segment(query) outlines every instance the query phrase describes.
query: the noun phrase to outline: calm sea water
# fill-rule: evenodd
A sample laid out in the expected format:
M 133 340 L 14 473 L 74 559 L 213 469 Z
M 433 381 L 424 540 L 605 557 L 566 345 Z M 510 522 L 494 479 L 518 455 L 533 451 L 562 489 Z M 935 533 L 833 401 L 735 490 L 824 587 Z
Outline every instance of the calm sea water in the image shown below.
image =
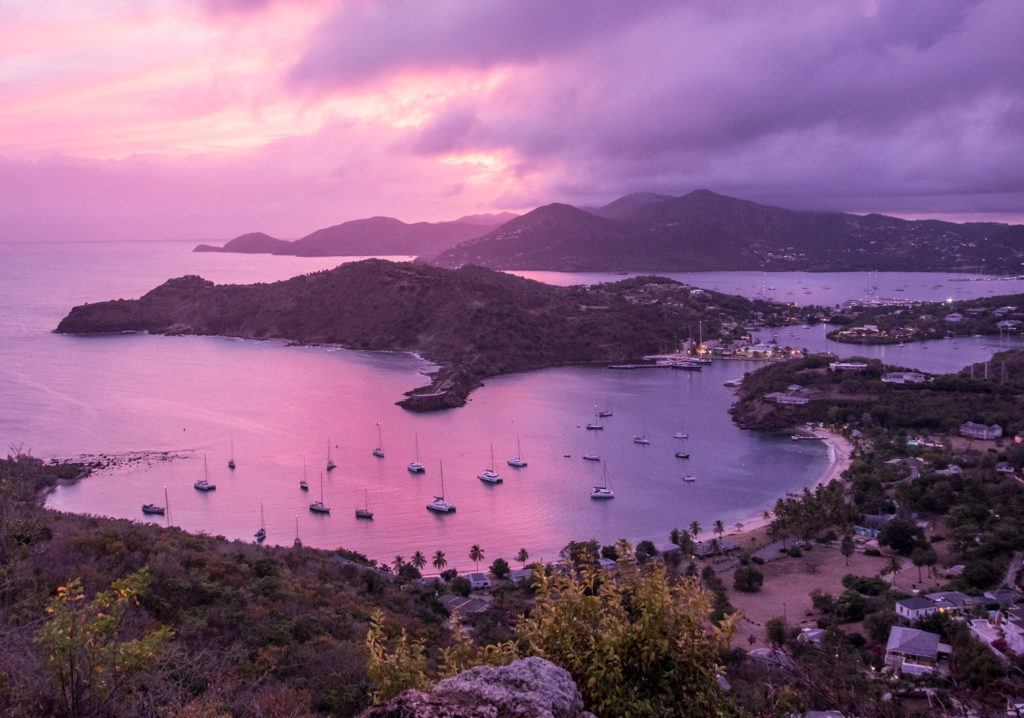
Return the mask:
M 170 496 L 171 522 L 184 528 L 248 540 L 259 525 L 262 502 L 269 543 L 291 544 L 296 530 L 307 545 L 351 548 L 380 559 L 444 549 L 451 564 L 469 568 L 468 546 L 481 543 L 489 559 L 527 548 L 534 557 L 552 558 L 569 539 L 651 538 L 662 544 L 673 527 L 722 519 L 728 526 L 757 514 L 781 495 L 814 482 L 828 464 L 824 446 L 737 430 L 726 413 L 733 397 L 723 382 L 759 365 L 720 360 L 700 373 L 564 368 L 493 378 L 461 409 L 417 416 L 393 405 L 404 391 L 421 383 L 428 364 L 410 355 L 292 347 L 283 344 L 204 337 L 117 336 L 72 338 L 51 333 L 69 307 L 87 301 L 137 296 L 170 277 L 194 272 L 217 282 L 270 281 L 335 265 L 339 259 L 189 253 L 189 243 L 164 243 L 0 245 L 0 441 L 22 445 L 41 456 L 158 451 L 183 451 L 183 459 L 120 468 L 54 491 L 47 503 L 55 509 L 142 520 L 140 504 Z M 830 344 L 829 349 L 871 355 L 933 371 L 947 370 L 990 356 L 996 341 L 973 339 L 905 347 L 853 348 Z M 865 282 L 941 282 L 935 275 L 830 275 L 828 302 L 861 295 Z M 687 275 L 693 284 L 740 291 L 756 278 L 760 292 L 760 273 Z M 329 438 L 337 468 L 323 482 L 331 516 L 313 516 L 306 507 L 317 496 Z M 779 342 L 823 349 L 822 327 L 780 330 Z M 601 454 L 617 499 L 592 502 L 589 489 L 601 480 L 602 464 L 582 460 L 582 453 Z M 443 462 L 447 496 L 459 509 L 447 517 L 429 514 L 424 506 L 440 489 L 439 463 Z M 490 462 L 491 443 L 505 483 L 497 487 L 475 478 Z M 597 406 L 614 410 L 601 433 L 583 429 Z M 405 471 L 417 436 L 427 475 L 414 476 Z M 200 495 L 191 484 L 203 475 L 204 455 L 218 491 Z M 503 464 L 515 450 L 517 435 L 530 466 L 516 471 Z M 998 286 L 1010 292 L 1012 282 L 957 282 L 964 292 Z M 372 522 L 358 522 L 352 514 L 367 498 L 376 515 Z M 373 458 L 377 421 L 383 425 L 386 459 Z M 632 435 L 647 430 L 650 446 L 632 444 Z M 305 458 L 311 491 L 298 489 Z M 791 275 L 793 283 L 819 281 L 824 275 Z M 238 468 L 231 473 L 226 466 L 232 439 Z M 785 275 L 768 275 L 777 293 Z M 570 275 L 544 276 L 546 280 L 566 283 Z M 680 461 L 673 452 L 686 449 L 693 458 Z M 673 439 L 675 431 L 688 432 L 689 440 Z

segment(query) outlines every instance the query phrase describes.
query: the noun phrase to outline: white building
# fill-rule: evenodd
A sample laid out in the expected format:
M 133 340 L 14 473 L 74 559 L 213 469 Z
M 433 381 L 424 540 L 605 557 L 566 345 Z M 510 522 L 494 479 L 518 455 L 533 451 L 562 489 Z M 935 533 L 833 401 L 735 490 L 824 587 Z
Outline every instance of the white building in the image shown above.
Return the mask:
M 893 668 L 898 672 L 919 675 L 933 672 L 941 654 L 950 655 L 951 647 L 940 643 L 940 635 L 901 626 L 894 626 L 891 630 L 887 643 L 884 661 L 886 665 Z
M 861 372 L 867 369 L 867 364 L 863 362 L 830 362 L 829 367 L 830 371 L 837 373 L 843 372 L 850 373 L 854 373 Z
M 891 372 L 883 375 L 881 381 L 885 383 L 896 384 L 920 384 L 929 381 L 930 377 L 924 374 L 917 372 Z
M 965 437 L 986 440 L 999 439 L 1003 434 L 1002 427 L 997 424 L 986 425 L 968 421 L 961 425 L 959 429 L 959 434 Z
M 468 575 L 467 578 L 473 590 L 477 590 L 486 589 L 491 587 L 491 582 L 489 576 L 482 572 L 475 572 Z

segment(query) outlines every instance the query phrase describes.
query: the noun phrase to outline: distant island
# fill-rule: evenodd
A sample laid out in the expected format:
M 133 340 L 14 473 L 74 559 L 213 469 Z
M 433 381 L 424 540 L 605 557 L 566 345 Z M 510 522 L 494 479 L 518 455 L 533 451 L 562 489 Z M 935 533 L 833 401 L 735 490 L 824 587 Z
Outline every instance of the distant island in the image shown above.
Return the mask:
M 317 230 L 299 239 L 291 241 L 276 238 L 261 232 L 251 232 L 236 237 L 220 247 L 207 244 L 196 245 L 193 252 L 215 252 L 304 256 L 370 256 L 393 255 L 415 256 L 436 254 L 458 243 L 484 234 L 515 216 L 510 213 L 469 215 L 449 222 L 430 223 L 426 222 L 406 223 L 392 217 L 375 217 L 350 221 Z
M 57 327 L 58 333 L 81 334 L 143 331 L 162 334 L 218 335 L 262 339 L 278 338 L 305 344 L 335 344 L 354 349 L 415 351 L 441 366 L 428 386 L 410 391 L 400 405 L 415 412 L 461 406 L 483 379 L 500 374 L 568 364 L 622 362 L 677 348 L 682 340 L 702 329 L 704 337 L 741 335 L 748 323 L 777 324 L 802 320 L 802 309 L 699 289 L 664 278 L 644 277 L 593 286 L 558 287 L 478 267 L 451 270 L 413 263 L 367 260 L 270 284 L 219 286 L 194 275 L 172 279 L 136 300 L 119 300 L 76 306 Z
M 699 190 L 677 197 L 647 193 L 628 195 L 604 206 L 586 210 L 565 204 L 549 204 L 518 217 L 483 235 L 464 241 L 430 260 L 446 268 L 472 264 L 499 269 L 568 271 L 623 271 L 664 272 L 746 270 L 785 271 L 956 271 L 1004 274 L 1019 271 L 1024 257 L 1024 226 L 993 223 L 958 224 L 932 220 L 909 221 L 879 214 L 857 215 L 844 213 L 795 211 L 732 198 L 706 190 Z
M 856 305 L 832 315 L 831 321 L 842 325 L 828 333 L 830 339 L 843 343 L 876 345 L 975 335 L 1004 336 L 1020 336 L 1024 330 L 1024 293 L 963 300 L 939 302 L 906 301 Z

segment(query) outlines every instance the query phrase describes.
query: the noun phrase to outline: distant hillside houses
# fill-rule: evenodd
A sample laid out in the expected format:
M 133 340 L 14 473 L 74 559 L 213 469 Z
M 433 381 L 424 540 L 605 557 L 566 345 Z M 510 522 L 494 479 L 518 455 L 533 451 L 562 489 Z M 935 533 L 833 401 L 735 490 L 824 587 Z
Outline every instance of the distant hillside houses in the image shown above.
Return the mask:
M 861 362 L 840 362 L 836 361 L 829 364 L 830 371 L 836 373 L 857 373 L 865 371 L 868 367 L 867 363 Z
M 983 440 L 994 440 L 1002 437 L 1003 433 L 1002 427 L 998 424 L 986 425 L 969 421 L 962 424 L 959 428 L 959 434 L 964 437 Z
M 957 312 L 947 314 L 944 318 L 944 321 L 952 323 L 958 323 L 962 322 L 964 318 L 962 314 Z
M 930 377 L 924 373 L 908 371 L 909 372 L 893 372 L 887 373 L 882 376 L 881 381 L 885 383 L 896 384 L 921 384 L 930 381 Z

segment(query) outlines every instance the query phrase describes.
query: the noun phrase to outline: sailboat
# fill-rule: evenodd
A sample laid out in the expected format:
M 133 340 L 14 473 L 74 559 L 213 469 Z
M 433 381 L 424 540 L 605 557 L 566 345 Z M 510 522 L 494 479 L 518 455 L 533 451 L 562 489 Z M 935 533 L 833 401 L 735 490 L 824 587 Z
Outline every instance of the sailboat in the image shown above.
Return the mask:
M 373 512 L 369 509 L 368 498 L 368 493 L 366 489 L 364 489 L 364 507 L 355 509 L 355 515 L 357 519 L 363 519 L 372 520 L 374 516 Z
M 165 500 L 165 506 L 162 506 L 150 503 L 144 504 L 142 506 L 142 513 L 149 515 L 165 515 L 165 508 L 167 501 L 167 490 L 164 486 Z
M 320 486 L 321 490 L 320 495 L 320 500 L 314 502 L 309 505 L 309 511 L 316 513 L 330 514 L 330 508 L 324 503 L 323 482 L 323 473 L 320 474 Z
M 633 436 L 633 443 L 641 445 L 649 445 L 650 443 L 645 420 L 644 427 L 642 432 Z
M 407 466 L 408 472 L 416 474 L 421 473 L 425 473 L 426 470 L 424 465 L 419 461 L 418 438 L 418 434 L 414 434 L 415 448 L 415 457 Z
M 596 415 L 600 418 L 605 418 L 613 416 L 613 411 L 610 409 L 597 410 Z
M 265 522 L 264 519 L 263 503 L 261 501 L 260 506 L 260 517 L 261 515 L 260 527 L 255 534 L 255 539 L 257 543 L 262 543 L 266 538 Z
M 602 424 L 595 422 L 587 423 L 585 428 L 588 430 L 602 430 L 605 428 Z
M 686 475 L 682 477 L 682 481 L 687 482 L 691 482 L 691 483 L 696 481 L 696 477 L 693 475 Z
M 610 487 L 607 472 L 607 465 L 603 464 L 602 478 L 603 482 L 601 486 L 594 486 L 591 493 L 591 499 L 611 499 L 615 498 L 615 494 Z
M 493 442 L 490 447 L 490 459 L 491 457 L 490 467 L 484 470 L 478 477 L 481 481 L 488 483 L 495 484 L 504 482 L 501 475 L 497 473 L 494 467 L 494 461 Z
M 682 451 L 678 451 L 676 452 L 675 453 L 675 457 L 681 459 L 689 459 L 691 455 L 687 452 Z
M 306 463 L 303 457 L 303 478 L 300 480 L 299 485 L 300 489 L 304 491 L 308 491 L 309 489 L 306 472 Z
M 673 438 L 680 439 L 688 439 L 689 437 L 687 433 L 683 432 L 679 431 L 681 432 L 676 432 L 673 434 Z
M 377 446 L 373 449 L 372 453 L 375 457 L 382 458 L 385 456 L 384 452 L 382 436 L 382 431 L 381 426 L 379 422 L 377 422 L 378 436 L 378 442 Z
M 230 449 L 230 457 L 227 465 L 230 470 L 235 470 L 236 466 L 233 449 L 233 438 L 231 438 Z
M 517 454 L 507 460 L 507 464 L 512 467 L 519 468 L 527 467 L 527 463 L 523 457 L 523 454 L 521 448 L 521 444 L 519 435 L 517 435 Z
M 208 477 L 207 458 L 204 453 L 204 478 L 195 482 L 194 484 L 194 488 L 200 491 L 205 492 L 211 491 L 216 489 L 216 485 L 209 482 Z
M 336 468 L 336 465 L 333 461 L 331 454 L 331 449 L 330 440 L 328 436 L 327 447 L 327 455 L 326 470 L 329 472 Z
M 296 515 L 295 520 L 296 531 L 296 535 L 293 544 L 293 548 L 301 548 L 303 545 L 299 536 L 298 515 Z
M 434 498 L 426 507 L 428 510 L 439 513 L 450 513 L 455 512 L 456 507 L 445 499 L 443 468 L 443 463 L 439 462 L 441 482 L 441 495 Z

